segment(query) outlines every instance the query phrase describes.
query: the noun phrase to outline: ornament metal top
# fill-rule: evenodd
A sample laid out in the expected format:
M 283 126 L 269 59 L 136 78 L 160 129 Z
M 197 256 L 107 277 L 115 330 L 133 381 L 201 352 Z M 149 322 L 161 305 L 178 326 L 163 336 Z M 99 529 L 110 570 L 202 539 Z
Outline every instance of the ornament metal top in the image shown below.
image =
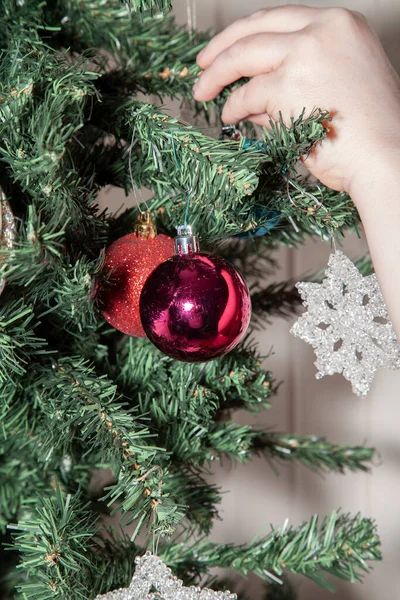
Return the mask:
M 10 205 L 6 199 L 4 191 L 0 187 L 0 267 L 4 261 L 4 256 L 1 251 L 4 250 L 9 250 L 12 248 L 15 237 L 15 220 Z M 5 286 L 5 281 L 3 278 L 0 282 L 0 295 L 3 291 Z
M 313 346 L 317 357 L 315 364 L 318 370 L 316 378 L 339 373 L 351 382 L 353 392 L 362 397 L 368 393 L 376 370 L 380 367 L 400 369 L 400 348 L 375 274 L 364 277 L 350 260 L 340 250 L 330 256 L 325 280 L 321 283 L 301 282 L 296 285 L 308 310 L 298 320 L 292 328 L 291 332 Z
M 149 239 L 154 239 L 157 235 L 157 231 L 149 213 L 145 211 L 146 212 L 139 213 L 134 229 L 134 232 L 138 238 Z
M 102 595 L 98 595 L 95 600 L 237 600 L 237 596 L 228 592 L 216 592 L 206 588 L 202 589 L 198 587 L 183 587 L 183 582 L 173 575 L 172 571 L 163 562 L 160 558 L 147 552 L 144 556 L 135 558 L 136 568 L 130 587 L 118 590 Z M 152 588 L 157 591 L 151 592 Z
M 219 138 L 221 140 L 233 140 L 237 141 L 241 139 L 242 138 L 242 134 L 240 130 L 235 126 L 237 125 L 230 124 L 222 126 L 221 132 Z

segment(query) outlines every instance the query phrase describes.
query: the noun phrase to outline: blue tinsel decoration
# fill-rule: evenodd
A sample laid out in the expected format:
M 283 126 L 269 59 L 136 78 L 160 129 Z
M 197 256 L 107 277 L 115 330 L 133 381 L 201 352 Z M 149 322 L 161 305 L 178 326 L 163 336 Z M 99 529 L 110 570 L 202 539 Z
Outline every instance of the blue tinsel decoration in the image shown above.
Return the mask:
M 262 236 L 268 233 L 278 225 L 282 217 L 282 213 L 279 211 L 266 211 L 260 207 L 253 213 L 257 221 L 264 218 L 268 221 L 263 225 L 255 229 L 237 234 L 235 237 L 242 238 L 257 237 Z M 246 138 L 243 145 L 243 149 L 261 151 L 265 152 L 267 147 L 263 142 Z M 287 170 L 286 169 L 281 171 L 283 172 Z

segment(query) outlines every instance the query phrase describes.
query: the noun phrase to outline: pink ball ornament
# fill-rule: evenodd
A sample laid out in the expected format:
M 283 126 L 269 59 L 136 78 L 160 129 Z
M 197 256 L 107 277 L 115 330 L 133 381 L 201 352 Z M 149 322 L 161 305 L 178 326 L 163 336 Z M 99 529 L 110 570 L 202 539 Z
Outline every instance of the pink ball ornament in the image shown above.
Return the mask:
M 140 316 L 145 333 L 155 346 L 167 355 L 185 362 L 204 362 L 223 356 L 235 347 L 243 337 L 249 324 L 251 313 L 251 304 L 249 291 L 244 280 L 238 271 L 229 263 L 220 257 L 204 252 L 199 252 L 197 238 L 191 235 L 191 227 L 180 227 L 175 242 L 177 254 L 168 259 L 155 268 L 146 281 L 140 297 Z

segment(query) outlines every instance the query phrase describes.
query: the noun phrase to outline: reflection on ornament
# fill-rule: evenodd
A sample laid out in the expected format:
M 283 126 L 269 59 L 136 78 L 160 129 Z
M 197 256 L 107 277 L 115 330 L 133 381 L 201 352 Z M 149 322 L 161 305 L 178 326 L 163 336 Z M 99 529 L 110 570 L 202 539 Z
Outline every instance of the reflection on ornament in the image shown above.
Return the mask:
M 155 556 L 150 553 L 146 553 L 143 557 L 138 557 L 135 559 L 136 567 L 135 573 L 129 588 L 120 589 L 103 595 L 98 595 L 95 600 L 205 600 L 237 600 L 237 595 L 229 592 L 216 592 L 206 588 L 202 589 L 197 587 L 183 587 L 183 582 L 174 576 L 171 570 L 163 562 L 159 557 Z
M 327 272 L 327 278 L 321 283 L 302 282 L 296 284 L 307 310 L 294 325 L 291 332 L 313 346 L 317 357 L 315 364 L 318 370 L 316 378 L 339 373 L 352 383 L 353 392 L 361 397 L 368 393 L 376 370 L 380 367 L 395 369 L 400 369 L 400 349 L 375 274 L 364 277 L 350 260 L 341 251 L 330 255 Z
M 233 349 L 244 335 L 250 321 L 251 309 L 250 295 L 245 282 L 235 267 L 220 257 L 204 252 L 200 252 L 197 237 L 192 235 L 190 227 L 178 227 L 178 236 L 175 241 L 177 254 L 159 265 L 151 274 L 144 285 L 140 300 L 140 313 L 143 326 L 148 337 L 162 352 L 176 359 L 188 362 L 201 362 L 218 358 Z
M 144 283 L 154 268 L 174 253 L 174 242 L 172 238 L 162 234 L 157 235 L 155 227 L 148 213 L 140 213 L 135 228 L 135 232 L 127 235 L 117 240 L 107 248 L 105 257 L 104 270 L 110 277 L 110 286 L 102 291 L 101 296 L 104 317 L 113 327 L 126 334 L 137 337 L 147 337 L 141 324 L 139 312 L 139 299 Z
M 4 257 L 1 252 L 3 250 L 9 250 L 12 248 L 15 237 L 15 220 L 10 206 L 2 189 L 0 187 L 0 268 L 4 261 Z M 5 286 L 5 281 L 3 278 L 0 282 L 0 295 L 3 291 Z

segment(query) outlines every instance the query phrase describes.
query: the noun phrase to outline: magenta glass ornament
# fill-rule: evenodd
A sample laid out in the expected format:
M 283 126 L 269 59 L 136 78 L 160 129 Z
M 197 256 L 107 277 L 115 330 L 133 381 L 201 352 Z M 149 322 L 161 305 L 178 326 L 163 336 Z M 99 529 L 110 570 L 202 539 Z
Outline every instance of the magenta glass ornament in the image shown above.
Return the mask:
M 249 291 L 245 282 L 239 272 L 229 263 L 220 257 L 209 253 L 198 251 L 198 242 L 194 235 L 179 235 L 182 230 L 191 234 L 190 228 L 178 228 L 178 235 L 175 242 L 178 253 L 162 263 L 150 274 L 142 290 L 140 301 L 140 314 L 143 327 L 148 337 L 154 345 L 167 355 L 182 361 L 191 362 L 201 362 L 211 360 L 222 356 L 234 348 L 245 334 L 251 315 L 251 304 Z

